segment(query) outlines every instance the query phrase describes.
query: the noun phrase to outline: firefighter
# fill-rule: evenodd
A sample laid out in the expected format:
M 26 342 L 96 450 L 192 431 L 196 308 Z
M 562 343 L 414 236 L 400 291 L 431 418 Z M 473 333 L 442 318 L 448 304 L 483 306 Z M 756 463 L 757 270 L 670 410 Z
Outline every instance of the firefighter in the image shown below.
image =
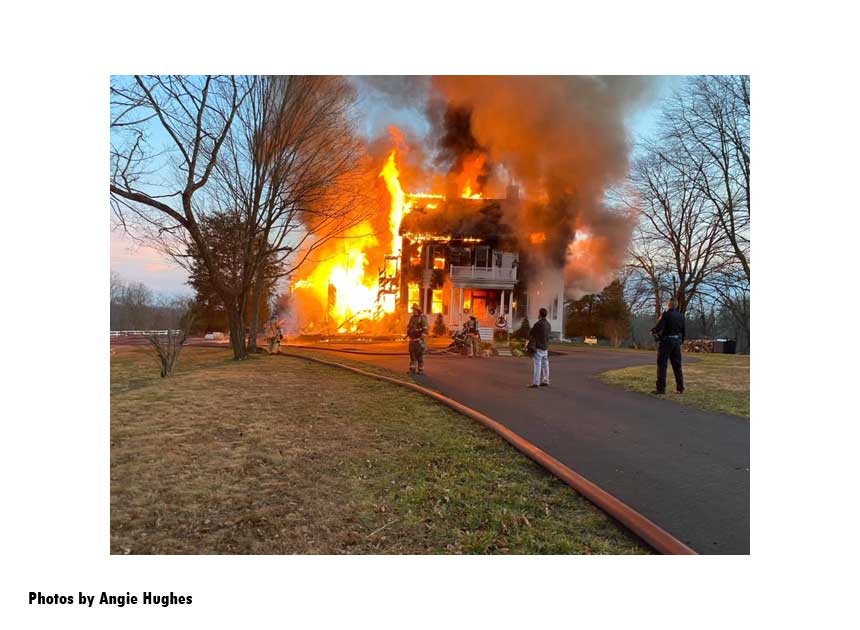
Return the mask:
M 658 343 L 656 388 L 653 394 L 662 395 L 666 394 L 667 363 L 671 362 L 676 384 L 676 389 L 679 394 L 683 393 L 685 389 L 682 368 L 682 346 L 685 336 L 685 320 L 683 315 L 676 307 L 676 300 L 673 298 L 668 301 L 666 310 L 655 327 L 651 331 Z
M 283 338 L 283 333 L 276 319 L 272 318 L 268 323 L 266 340 L 268 344 L 268 350 L 269 354 L 279 353 L 280 344 Z
M 471 315 L 469 320 L 465 324 L 464 328 L 467 335 L 467 339 L 468 355 L 471 357 L 478 357 L 480 349 L 480 335 L 478 323 L 476 316 Z
M 409 340 L 409 353 L 410 359 L 409 374 L 424 374 L 424 355 L 426 348 L 426 336 L 429 335 L 430 329 L 427 317 L 422 313 L 418 304 L 413 304 L 412 309 L 412 314 L 407 326 L 407 336 Z

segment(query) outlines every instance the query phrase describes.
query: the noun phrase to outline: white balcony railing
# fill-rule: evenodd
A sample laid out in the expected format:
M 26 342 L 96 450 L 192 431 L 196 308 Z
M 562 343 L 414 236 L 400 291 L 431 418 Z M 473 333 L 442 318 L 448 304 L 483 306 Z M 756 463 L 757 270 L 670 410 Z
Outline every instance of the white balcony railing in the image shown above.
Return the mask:
M 477 280 L 499 282 L 511 282 L 515 283 L 517 280 L 517 267 L 487 267 L 465 266 L 457 266 L 451 265 L 451 281 L 473 280 Z
M 166 335 L 171 332 L 175 334 L 179 334 L 183 331 L 176 329 L 178 330 L 120 330 L 116 331 L 112 330 L 110 332 L 110 337 L 142 336 L 162 335 Z

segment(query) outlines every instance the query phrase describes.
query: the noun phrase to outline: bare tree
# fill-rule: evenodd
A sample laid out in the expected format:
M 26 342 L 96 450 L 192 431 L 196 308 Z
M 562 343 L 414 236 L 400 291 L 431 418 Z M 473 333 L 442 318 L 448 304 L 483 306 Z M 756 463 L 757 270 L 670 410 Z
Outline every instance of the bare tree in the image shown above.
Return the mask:
M 110 301 L 112 304 L 118 302 L 122 294 L 125 284 L 120 274 L 112 270 L 110 271 Z
M 691 79 L 677 93 L 665 113 L 662 136 L 682 153 L 688 166 L 696 169 L 698 175 L 692 180 L 712 205 L 716 219 L 731 246 L 732 251 L 748 282 L 750 278 L 750 245 L 749 236 L 750 214 L 750 83 L 749 76 L 702 76 Z
M 241 360 L 256 343 L 256 322 L 265 287 L 272 285 L 271 269 L 277 276 L 295 270 L 323 242 L 358 224 L 359 168 L 362 155 L 348 115 L 353 93 L 341 78 L 329 77 L 176 77 L 136 77 L 131 81 L 118 79 L 112 87 L 112 161 L 111 192 L 115 215 L 124 227 L 133 219 L 134 229 L 188 270 L 191 266 L 190 251 L 205 267 L 209 283 L 225 305 L 234 357 Z M 207 238 L 204 217 L 226 217 L 236 238 L 230 243 L 232 264 L 225 270 L 223 253 L 215 251 L 213 239 Z M 152 145 L 153 126 L 170 148 L 161 152 Z M 254 307 L 246 340 L 245 314 L 249 303 Z M 171 174 L 177 182 L 163 181 L 163 173 Z
M 140 282 L 128 282 L 123 285 L 118 299 L 121 315 L 120 327 L 124 329 L 146 329 L 151 327 L 151 311 L 154 297 L 152 291 L 144 284 Z
M 242 317 L 242 310 L 236 308 L 243 298 L 221 273 L 215 262 L 215 254 L 200 228 L 200 218 L 211 209 L 211 200 L 205 194 L 221 150 L 238 111 L 254 84 L 254 79 L 206 75 L 202 77 L 163 76 L 141 76 L 114 78 L 111 87 L 111 156 L 110 195 L 115 218 L 134 236 L 146 238 L 179 261 L 184 255 L 184 241 L 190 238 L 210 273 L 212 284 L 224 300 L 231 323 L 231 341 L 236 359 L 245 357 Z
M 369 215 L 364 176 L 368 170 L 362 145 L 358 140 L 349 111 L 354 98 L 353 88 L 342 78 L 314 76 L 272 76 L 258 78 L 238 113 L 237 122 L 227 137 L 224 155 L 216 170 L 219 198 L 226 201 L 225 211 L 237 211 L 248 228 L 243 244 L 243 266 L 249 270 L 251 313 L 247 344 L 249 349 L 255 347 L 261 303 L 269 297 L 266 290 L 277 279 L 296 271 L 316 249 L 355 226 Z
M 160 377 L 168 377 L 172 375 L 176 362 L 187 339 L 189 330 L 193 324 L 194 315 L 193 304 L 188 300 L 171 300 L 167 312 L 175 315 L 166 322 L 166 330 L 148 335 L 147 339 L 157 356 L 161 367 Z
M 749 351 L 750 335 L 750 324 L 751 306 L 749 282 L 743 269 L 738 265 L 728 266 L 710 278 L 708 283 L 710 290 L 716 297 L 722 312 L 730 318 L 734 337 L 740 341 L 742 339 L 746 341 L 745 351 Z
M 633 264 L 638 265 L 652 280 L 656 300 L 662 291 L 661 276 L 664 269 L 669 268 L 672 291 L 678 301 L 679 310 L 685 312 L 690 302 L 707 278 L 725 263 L 725 235 L 715 217 L 709 199 L 701 192 L 700 172 L 676 146 L 647 146 L 644 154 L 635 161 L 630 174 L 630 186 L 627 203 L 639 210 L 640 218 L 638 244 L 633 251 Z
M 637 313 L 642 311 L 650 303 L 656 322 L 660 318 L 663 309 L 664 297 L 671 292 L 671 260 L 660 247 L 660 242 L 655 240 L 642 222 L 635 228 L 628 251 L 628 262 L 625 277 L 625 285 L 632 311 Z

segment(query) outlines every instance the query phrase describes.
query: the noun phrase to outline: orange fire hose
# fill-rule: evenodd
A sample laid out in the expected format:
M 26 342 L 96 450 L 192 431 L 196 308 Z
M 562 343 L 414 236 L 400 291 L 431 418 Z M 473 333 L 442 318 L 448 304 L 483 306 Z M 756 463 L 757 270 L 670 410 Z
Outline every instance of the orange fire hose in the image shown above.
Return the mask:
M 678 555 L 696 555 L 696 552 L 638 512 L 495 420 L 486 415 L 440 393 L 415 383 L 371 372 L 336 362 L 291 352 L 283 352 L 283 347 L 281 354 L 346 370 L 417 391 L 477 421 L 498 434 L 520 451 L 570 486 L 661 554 Z

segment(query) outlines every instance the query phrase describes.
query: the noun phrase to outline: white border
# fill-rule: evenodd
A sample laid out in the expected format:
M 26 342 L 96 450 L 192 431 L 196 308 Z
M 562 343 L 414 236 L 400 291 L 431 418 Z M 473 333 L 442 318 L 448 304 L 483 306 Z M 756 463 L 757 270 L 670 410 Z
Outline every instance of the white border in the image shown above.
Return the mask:
M 270 621 L 296 627 L 534 627 L 568 624 L 580 627 L 701 628 L 845 625 L 856 579 L 840 576 L 840 566 L 853 568 L 854 552 L 856 456 L 853 259 L 856 248 L 857 90 L 849 60 L 856 22 L 834 2 L 757 7 L 747 2 L 694 3 L 402 2 L 336 4 L 186 3 L 156 1 L 143 4 L 17 3 L 4 9 L 3 172 L 3 343 L 4 371 L 3 541 L 6 547 L 0 605 L 12 627 L 235 627 Z M 756 302 L 753 416 L 753 556 L 732 558 L 661 558 L 109 557 L 108 552 L 108 363 L 101 340 L 107 327 L 108 233 L 106 223 L 107 86 L 109 73 L 170 70 L 183 72 L 430 73 L 751 73 L 752 78 L 755 203 Z M 174 609 L 100 609 L 28 607 L 26 592 L 137 591 L 190 592 L 194 606 Z

